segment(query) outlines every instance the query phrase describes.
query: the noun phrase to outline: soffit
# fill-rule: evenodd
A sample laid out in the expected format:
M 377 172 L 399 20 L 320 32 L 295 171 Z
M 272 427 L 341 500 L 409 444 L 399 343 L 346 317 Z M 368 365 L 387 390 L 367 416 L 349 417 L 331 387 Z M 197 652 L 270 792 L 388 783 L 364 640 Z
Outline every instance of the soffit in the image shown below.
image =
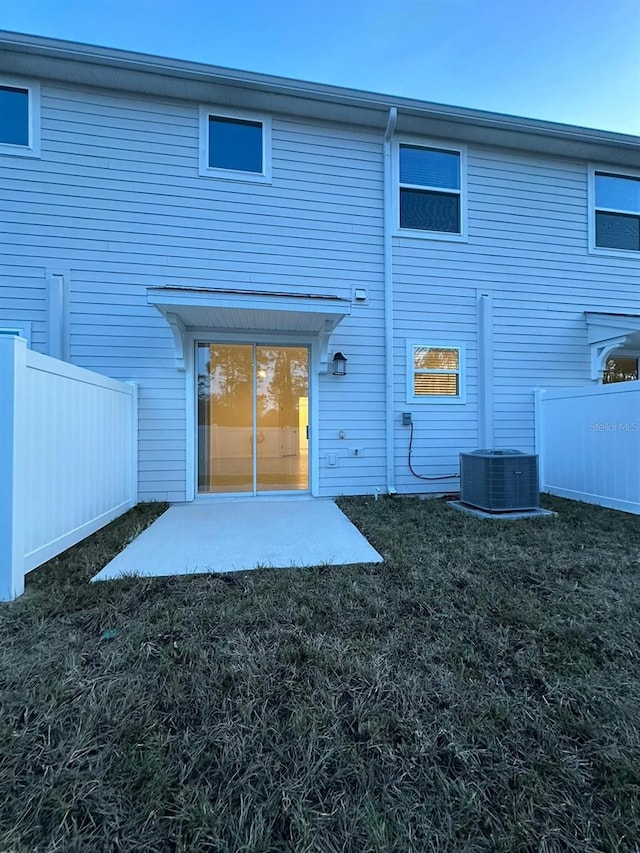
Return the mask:
M 398 109 L 397 132 L 514 149 L 640 168 L 640 139 L 636 136 L 621 134 L 438 104 L 428 102 L 217 67 L 208 65 L 19 34 L 0 32 L 0 72 L 117 90 L 285 115 L 375 129 L 383 135 L 390 106 Z

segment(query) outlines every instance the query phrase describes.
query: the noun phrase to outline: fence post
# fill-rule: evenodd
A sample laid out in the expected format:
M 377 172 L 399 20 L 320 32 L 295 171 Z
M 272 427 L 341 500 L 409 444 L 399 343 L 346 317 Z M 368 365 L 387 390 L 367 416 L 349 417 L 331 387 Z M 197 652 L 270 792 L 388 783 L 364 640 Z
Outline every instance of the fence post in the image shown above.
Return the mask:
M 538 456 L 539 487 L 541 492 L 545 492 L 545 451 L 543 434 L 544 430 L 544 409 L 543 411 L 545 390 L 537 388 L 534 392 L 534 431 L 535 435 L 534 440 L 535 452 Z
M 26 369 L 26 341 L 16 335 L 0 335 L 0 386 L 2 397 L 0 409 L 0 600 L 10 600 L 24 591 L 24 518 L 22 470 L 24 426 L 22 422 L 24 409 Z

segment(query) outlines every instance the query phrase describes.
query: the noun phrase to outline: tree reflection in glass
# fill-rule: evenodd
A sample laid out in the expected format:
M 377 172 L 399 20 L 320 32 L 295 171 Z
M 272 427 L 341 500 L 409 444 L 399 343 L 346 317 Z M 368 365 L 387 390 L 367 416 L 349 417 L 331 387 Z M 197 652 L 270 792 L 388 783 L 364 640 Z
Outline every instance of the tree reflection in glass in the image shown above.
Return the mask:
M 308 489 L 308 349 L 304 347 L 279 347 L 227 344 L 199 344 L 197 349 L 198 447 L 198 491 L 220 493 Z M 254 430 L 254 387 L 256 421 Z M 256 476 L 254 484 L 254 455 Z

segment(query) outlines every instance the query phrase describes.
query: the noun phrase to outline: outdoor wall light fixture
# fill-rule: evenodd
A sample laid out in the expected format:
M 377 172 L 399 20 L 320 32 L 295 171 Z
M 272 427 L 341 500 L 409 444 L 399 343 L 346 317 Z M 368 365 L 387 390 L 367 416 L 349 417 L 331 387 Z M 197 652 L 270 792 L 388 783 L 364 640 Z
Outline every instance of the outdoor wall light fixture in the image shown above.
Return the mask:
M 332 363 L 333 365 L 333 375 L 340 376 L 346 375 L 346 371 L 347 359 L 341 352 L 336 352 L 333 357 Z

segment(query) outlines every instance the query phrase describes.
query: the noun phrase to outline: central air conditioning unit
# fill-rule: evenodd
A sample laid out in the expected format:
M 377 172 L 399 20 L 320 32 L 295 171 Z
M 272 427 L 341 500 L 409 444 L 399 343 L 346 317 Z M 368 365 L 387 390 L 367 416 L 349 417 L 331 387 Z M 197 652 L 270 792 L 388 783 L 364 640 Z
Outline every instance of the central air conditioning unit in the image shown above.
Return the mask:
M 460 502 L 469 506 L 494 513 L 534 510 L 539 509 L 538 456 L 516 450 L 495 450 L 482 449 L 460 455 Z

